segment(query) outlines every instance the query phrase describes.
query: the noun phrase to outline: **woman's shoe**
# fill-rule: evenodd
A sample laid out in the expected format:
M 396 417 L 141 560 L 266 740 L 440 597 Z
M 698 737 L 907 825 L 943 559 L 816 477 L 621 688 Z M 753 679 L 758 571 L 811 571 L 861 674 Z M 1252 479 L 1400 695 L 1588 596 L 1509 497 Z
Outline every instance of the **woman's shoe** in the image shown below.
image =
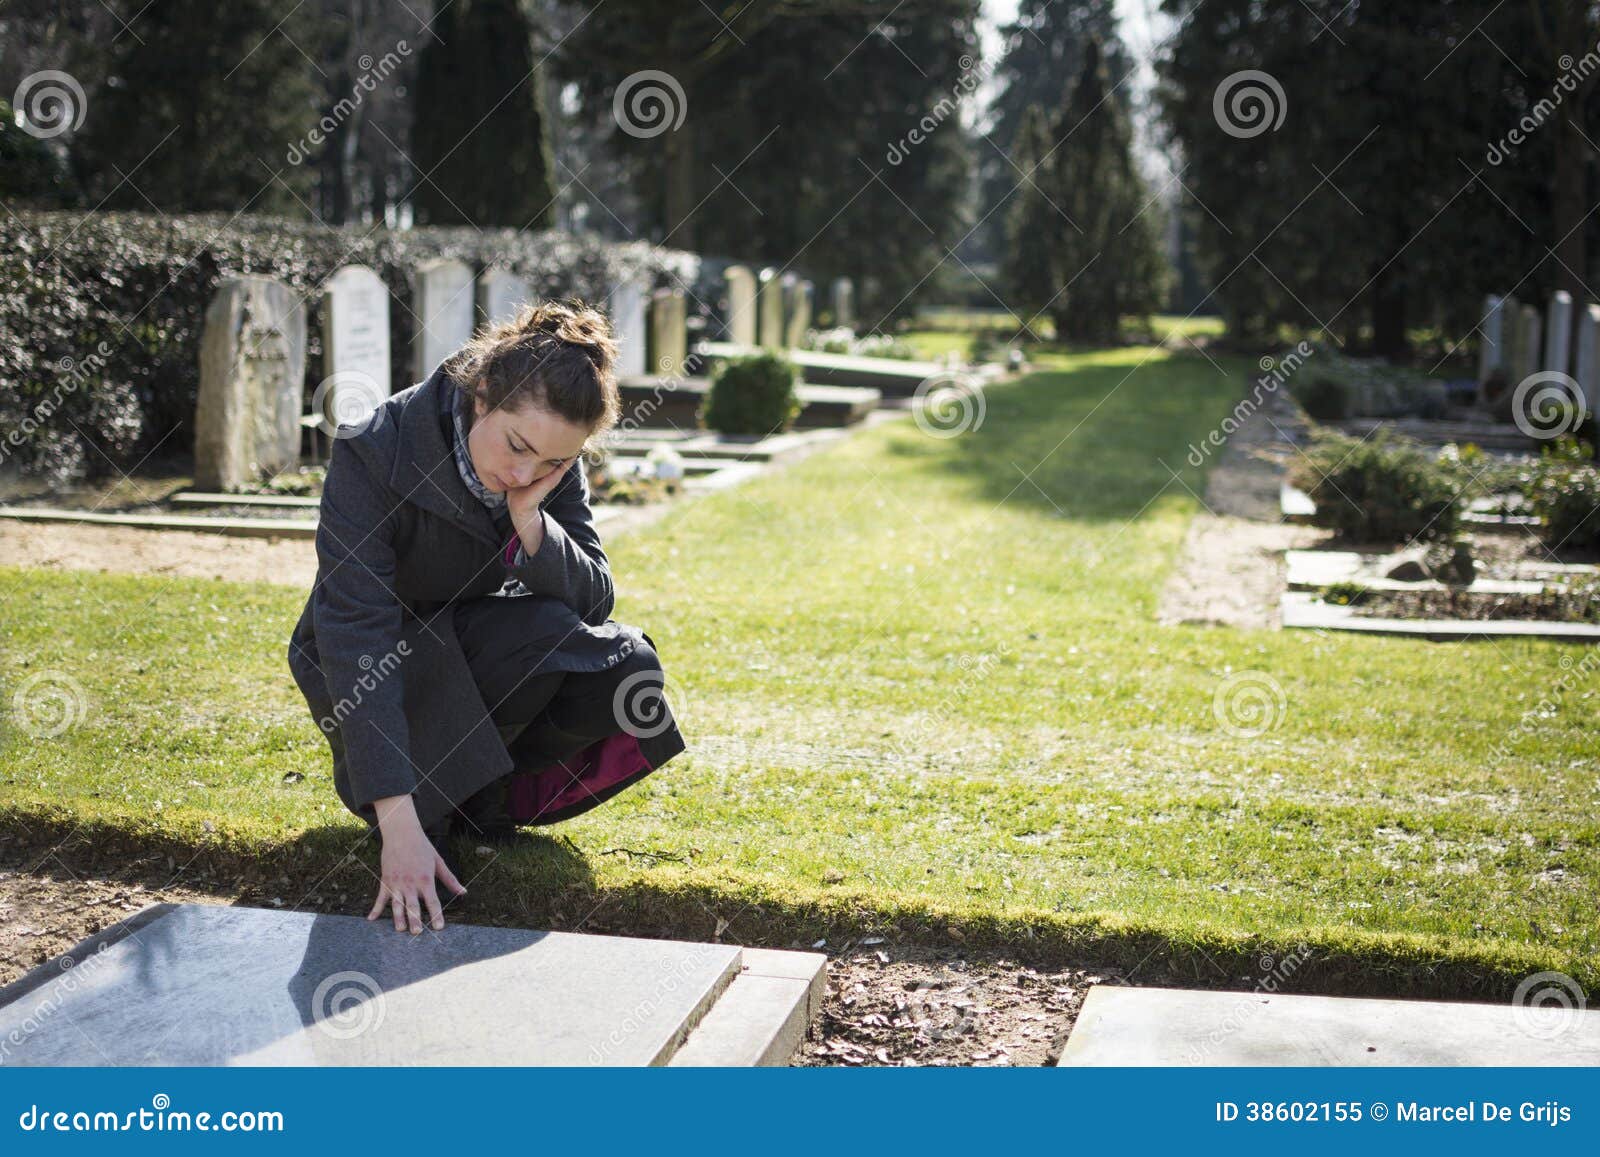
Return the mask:
M 509 811 L 510 775 L 498 778 L 462 802 L 456 811 L 458 832 L 477 841 L 493 844 L 505 844 L 517 841 L 519 830 Z

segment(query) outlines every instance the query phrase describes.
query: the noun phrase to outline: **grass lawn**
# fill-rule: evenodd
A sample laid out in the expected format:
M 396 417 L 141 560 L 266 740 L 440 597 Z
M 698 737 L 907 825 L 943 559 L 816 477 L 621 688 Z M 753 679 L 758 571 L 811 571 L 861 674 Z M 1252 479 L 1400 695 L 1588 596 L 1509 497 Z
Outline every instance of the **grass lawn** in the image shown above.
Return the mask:
M 1158 627 L 1153 612 L 1205 480 L 1184 458 L 1239 397 L 1252 365 L 1136 349 L 1062 358 L 1061 369 L 991 388 L 982 425 L 959 438 L 931 438 L 908 419 L 868 431 L 783 471 L 687 505 L 609 548 L 620 591 L 615 617 L 644 625 L 658 644 L 689 751 L 638 787 L 487 867 L 472 889 L 538 889 L 569 880 L 659 914 L 717 905 L 740 938 L 878 927 L 1049 951 L 1092 949 L 1130 967 L 1148 957 L 1247 970 L 1258 952 L 1310 946 L 1297 981 L 1331 990 L 1470 992 L 1507 996 L 1519 977 L 1548 967 L 1600 985 L 1595 881 L 1600 880 L 1600 766 L 1593 676 L 1577 675 L 1584 648 L 1530 641 L 1454 645 L 1313 633 Z M 52 741 L 13 736 L 0 754 L 0 826 L 77 822 L 165 841 L 336 860 L 365 829 L 334 796 L 325 745 L 291 682 L 283 653 L 303 595 L 288 588 L 41 572 L 0 568 L 6 683 L 48 670 L 76 679 L 90 701 L 85 721 Z M 1223 727 L 1216 698 L 1239 675 L 1282 690 L 1262 735 Z

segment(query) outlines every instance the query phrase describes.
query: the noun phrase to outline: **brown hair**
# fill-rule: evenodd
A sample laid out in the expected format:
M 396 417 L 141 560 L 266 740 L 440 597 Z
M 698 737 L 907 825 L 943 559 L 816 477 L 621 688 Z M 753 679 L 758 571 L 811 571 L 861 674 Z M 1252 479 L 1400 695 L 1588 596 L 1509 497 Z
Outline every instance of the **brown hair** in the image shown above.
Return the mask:
M 608 319 L 600 311 L 574 299 L 568 302 L 542 302 L 523 305 L 511 319 L 482 327 L 462 348 L 445 360 L 443 369 L 459 388 L 473 396 L 482 396 L 487 407 L 517 409 L 534 404 L 572 423 L 589 429 L 591 438 L 612 428 L 620 414 L 620 402 L 613 368 L 617 350 Z

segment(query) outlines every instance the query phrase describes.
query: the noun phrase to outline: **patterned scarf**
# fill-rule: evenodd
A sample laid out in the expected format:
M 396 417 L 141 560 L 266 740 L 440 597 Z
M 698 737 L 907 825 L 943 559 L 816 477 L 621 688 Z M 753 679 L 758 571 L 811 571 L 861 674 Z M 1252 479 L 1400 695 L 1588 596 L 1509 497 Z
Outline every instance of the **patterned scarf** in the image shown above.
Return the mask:
M 467 408 L 471 403 L 466 391 L 452 386 L 452 413 L 454 432 L 454 457 L 461 478 L 471 493 L 493 513 L 505 507 L 507 500 L 505 494 L 491 491 L 486 488 L 473 467 L 467 444 Z

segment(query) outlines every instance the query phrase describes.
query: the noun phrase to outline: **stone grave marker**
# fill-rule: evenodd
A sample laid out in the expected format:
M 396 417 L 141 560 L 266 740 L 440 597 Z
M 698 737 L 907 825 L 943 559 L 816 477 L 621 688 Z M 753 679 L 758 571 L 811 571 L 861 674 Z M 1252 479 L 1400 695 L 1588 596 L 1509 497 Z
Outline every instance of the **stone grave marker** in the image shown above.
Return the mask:
M 831 303 L 835 326 L 854 327 L 856 319 L 855 315 L 854 286 L 852 280 L 847 277 L 839 277 L 834 279 L 831 285 Z
M 731 265 L 725 272 L 729 304 L 727 340 L 739 345 L 752 346 L 757 345 L 757 284 L 755 276 L 750 269 L 742 265 Z
M 687 324 L 685 295 L 681 289 L 661 289 L 652 294 L 651 311 L 651 348 L 648 373 L 667 376 L 682 376 L 686 374 L 687 350 Z
M 290 286 L 266 277 L 245 276 L 222 279 L 204 317 L 200 354 L 200 379 L 196 411 L 195 470 L 197 487 L 204 490 L 232 491 L 295 466 L 299 459 L 304 391 L 306 343 L 306 309 Z
M 784 1064 L 803 1037 L 825 991 L 825 955 L 744 948 L 734 945 L 481 926 L 457 922 L 416 935 L 395 930 L 391 920 L 220 905 L 163 903 L 151 906 L 73 946 L 61 961 L 46 962 L 0 991 L 0 1039 L 7 1041 L 7 1066 L 573 1065 Z
M 476 322 L 472 269 L 460 260 L 446 259 L 427 263 L 419 267 L 414 273 L 416 326 L 413 373 L 417 382 L 424 381 L 442 361 L 457 350 L 471 337 Z
M 1547 313 L 1543 370 L 1568 374 L 1571 368 L 1571 340 L 1573 300 L 1568 291 L 1556 290 L 1551 296 Z
M 776 270 L 769 267 L 762 270 L 759 275 L 758 312 L 759 344 L 766 349 L 778 351 L 784 349 L 784 308 L 783 285 Z
M 812 323 L 814 285 L 808 280 L 796 279 L 789 287 L 786 321 L 785 344 L 788 348 L 797 349 L 804 347 L 806 334 Z
M 390 299 L 387 286 L 373 270 L 358 264 L 340 268 L 326 283 L 323 304 L 324 378 L 313 401 L 325 420 L 325 428 L 361 420 L 392 393 L 390 350 Z
M 613 286 L 610 293 L 610 312 L 613 329 L 618 346 L 618 375 L 622 377 L 644 375 L 647 371 L 647 356 L 649 341 L 647 318 L 647 285 L 631 280 L 624 280 Z
M 1486 297 L 1484 305 L 1484 316 L 1480 326 L 1481 337 L 1479 351 L 1478 381 L 1480 390 L 1503 369 L 1506 343 L 1505 338 L 1506 311 L 1503 297 L 1491 294 Z
M 1576 359 L 1575 376 L 1583 396 L 1585 408 L 1592 414 L 1600 413 L 1600 305 L 1589 303 L 1578 312 L 1576 331 Z
M 500 267 L 490 267 L 479 281 L 480 307 L 485 318 L 491 324 L 509 320 L 514 317 L 521 306 L 533 300 L 532 288 L 526 279 Z
M 1508 376 L 1508 385 L 1512 389 L 1540 369 L 1541 326 L 1539 312 L 1533 305 L 1522 305 L 1517 325 L 1516 360 L 1511 364 Z

